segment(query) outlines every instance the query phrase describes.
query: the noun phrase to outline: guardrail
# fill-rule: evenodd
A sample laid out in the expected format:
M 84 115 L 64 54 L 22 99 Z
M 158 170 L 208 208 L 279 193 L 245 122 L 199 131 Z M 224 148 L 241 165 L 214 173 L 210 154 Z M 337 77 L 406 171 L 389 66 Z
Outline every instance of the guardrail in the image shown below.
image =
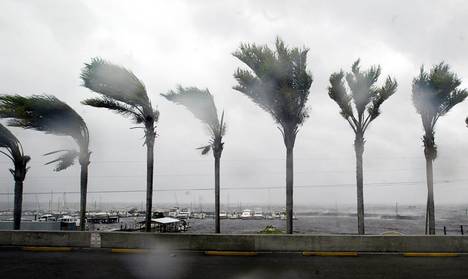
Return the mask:
M 213 251 L 253 251 L 262 252 L 266 251 L 291 252 L 313 251 L 332 252 L 375 252 L 379 253 L 398 252 L 445 252 L 468 253 L 468 236 L 383 236 L 371 235 L 367 236 L 349 235 L 244 235 L 218 234 L 166 234 L 119 232 L 81 232 L 49 231 L 0 231 L 0 246 L 37 246 L 60 247 L 89 248 L 157 249 L 172 250 Z

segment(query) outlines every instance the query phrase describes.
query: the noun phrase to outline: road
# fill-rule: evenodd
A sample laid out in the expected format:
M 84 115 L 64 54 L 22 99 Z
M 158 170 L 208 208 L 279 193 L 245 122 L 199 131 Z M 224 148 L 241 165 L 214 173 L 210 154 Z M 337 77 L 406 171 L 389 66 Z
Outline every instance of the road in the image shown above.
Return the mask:
M 261 254 L 252 257 L 230 256 L 208 256 L 198 252 L 160 252 L 137 254 L 122 254 L 105 251 L 36 252 L 9 250 L 0 250 L 0 278 L 25 278 L 29 279 L 56 278 L 110 278 L 114 279 L 127 278 L 201 278 L 205 279 L 214 278 L 228 279 L 233 278 L 245 279 L 264 278 L 367 278 L 371 279 L 382 278 L 468 278 L 468 256 L 452 257 L 404 257 L 400 255 L 361 255 L 357 257 L 329 257 L 303 256 L 297 253 Z

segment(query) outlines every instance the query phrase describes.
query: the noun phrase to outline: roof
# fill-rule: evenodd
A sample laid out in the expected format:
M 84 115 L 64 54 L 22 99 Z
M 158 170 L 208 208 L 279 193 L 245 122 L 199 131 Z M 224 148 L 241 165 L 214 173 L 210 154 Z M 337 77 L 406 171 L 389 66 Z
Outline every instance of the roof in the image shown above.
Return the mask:
M 152 223 L 153 222 L 164 224 L 167 224 L 180 222 L 180 220 L 178 219 L 173 218 L 169 217 L 165 217 L 161 218 L 151 219 Z

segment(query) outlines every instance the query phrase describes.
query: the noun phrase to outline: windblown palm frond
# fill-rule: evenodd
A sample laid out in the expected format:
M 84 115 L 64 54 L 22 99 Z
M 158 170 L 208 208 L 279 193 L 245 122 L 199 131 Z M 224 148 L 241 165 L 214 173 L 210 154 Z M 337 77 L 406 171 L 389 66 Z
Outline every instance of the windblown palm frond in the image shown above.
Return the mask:
M 253 44 L 241 44 L 240 49 L 232 54 L 248 66 L 250 70 L 239 69 L 235 72 L 234 76 L 238 83 L 234 89 L 244 94 L 263 109 L 271 114 L 274 119 L 280 126 L 282 133 L 286 129 L 296 134 L 298 128 L 308 116 L 306 105 L 309 93 L 309 89 L 313 80 L 311 75 L 306 66 L 307 55 L 308 49 L 287 48 L 282 40 L 277 38 L 274 51 L 266 46 L 260 46 Z
M 24 154 L 22 146 L 18 139 L 11 133 L 12 132 L 0 123 L 0 148 L 4 148 L 7 152 L 0 150 L 0 152 L 10 158 L 15 168 L 9 170 L 16 179 L 18 178 L 23 179 L 26 174 L 27 170 L 27 164 L 30 160 L 30 157 Z M 20 177 L 16 177 L 19 175 Z
M 106 108 L 124 116 L 131 117 L 135 123 L 140 124 L 145 121 L 140 113 L 136 108 L 121 102 L 116 101 L 112 99 L 105 97 L 97 98 L 91 98 L 83 100 L 81 104 L 92 106 L 98 108 Z
M 83 82 L 83 86 L 103 96 L 96 98 L 92 98 L 82 101 L 83 104 L 99 108 L 106 108 L 127 117 L 131 117 L 134 122 L 138 124 L 144 124 L 145 128 L 145 143 L 156 136 L 155 129 L 155 123 L 157 123 L 159 116 L 159 110 L 153 109 L 144 84 L 129 70 L 106 61 L 100 58 L 93 58 L 91 62 L 86 64 L 81 73 L 81 78 Z
M 0 97 L 0 118 L 8 118 L 8 126 L 21 127 L 27 129 L 31 129 L 61 136 L 69 136 L 73 138 L 81 150 L 88 156 L 89 134 L 87 127 L 83 119 L 70 106 L 53 96 L 45 95 L 34 95 L 29 97 L 25 97 L 17 95 L 4 95 Z M 57 166 L 57 169 L 62 169 L 70 165 L 65 164 Z
M 208 153 L 211 149 L 216 150 L 218 149 L 217 145 L 222 144 L 222 138 L 225 134 L 226 127 L 224 121 L 224 111 L 222 114 L 220 119 L 218 119 L 218 115 L 212 94 L 210 93 L 208 89 L 202 90 L 195 87 L 189 87 L 185 88 L 179 85 L 175 91 L 171 90 L 166 94 L 160 94 L 170 101 L 184 106 L 197 118 L 207 125 L 209 128 L 212 138 L 209 145 L 197 148 L 201 150 L 203 155 Z
M 46 163 L 46 165 L 47 165 L 58 162 L 54 170 L 56 171 L 60 171 L 66 169 L 74 164 L 76 160 L 79 156 L 81 154 L 75 150 L 60 150 L 58 151 L 50 152 L 43 155 L 48 155 L 56 153 L 61 153 L 61 155 L 57 158 L 53 160 Z
M 149 101 L 144 84 L 130 71 L 120 66 L 108 62 L 100 58 L 93 58 L 90 63 L 86 63 L 81 74 L 81 78 L 83 81 L 83 86 L 88 88 L 93 91 L 101 94 L 105 96 L 130 105 L 137 106 L 147 106 Z
M 468 91 L 465 89 L 457 89 L 461 85 L 461 81 L 456 74 L 450 71 L 450 66 L 442 62 L 431 69 L 429 73 L 425 72 L 423 66 L 421 68 L 419 76 L 413 80 L 412 96 L 415 107 L 417 111 L 421 116 L 425 131 L 433 130 L 439 117 L 444 115 L 450 111 L 455 105 L 463 101 L 468 95 Z
M 208 125 L 211 130 L 213 135 L 224 135 L 224 127 L 221 127 L 213 97 L 208 89 L 202 90 L 195 87 L 190 87 L 184 88 L 180 86 L 174 91 L 172 90 L 165 94 L 160 94 L 165 98 L 175 103 L 185 106 L 193 115 L 204 123 Z
M 330 85 L 328 89 L 330 98 L 334 100 L 341 109 L 340 113 L 349 123 L 355 132 L 364 133 L 372 121 L 380 115 L 380 106 L 392 95 L 396 92 L 397 86 L 397 82 L 388 76 L 384 84 L 381 88 L 376 86 L 381 70 L 380 66 L 372 66 L 368 71 L 361 71 L 359 64 L 361 60 L 358 60 L 352 64 L 351 72 L 345 75 L 342 71 L 332 74 L 330 78 Z M 350 91 L 349 94 L 344 82 L 344 78 Z M 352 107 L 351 102 L 354 103 L 355 108 Z M 368 114 L 365 114 L 366 109 Z

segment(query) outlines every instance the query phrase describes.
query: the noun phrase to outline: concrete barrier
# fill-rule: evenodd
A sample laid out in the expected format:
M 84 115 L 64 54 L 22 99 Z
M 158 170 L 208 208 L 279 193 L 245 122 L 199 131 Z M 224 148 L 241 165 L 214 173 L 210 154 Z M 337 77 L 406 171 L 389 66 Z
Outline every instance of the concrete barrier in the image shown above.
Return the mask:
M 55 231 L 0 231 L 0 245 L 5 246 L 50 246 L 73 247 L 90 247 L 90 232 L 77 232 Z
M 468 253 L 468 237 L 462 236 L 392 236 L 322 235 L 237 235 L 215 234 L 165 234 L 122 232 L 92 232 L 38 231 L 0 231 L 0 246 L 18 246 L 87 247 L 96 246 L 91 244 L 91 234 L 99 237 L 99 247 L 103 248 L 189 250 L 194 251 L 255 251 L 259 252 L 280 251 L 301 252 L 305 251 L 340 252 L 371 252 L 384 253 L 393 252 L 397 253 L 440 252 Z

